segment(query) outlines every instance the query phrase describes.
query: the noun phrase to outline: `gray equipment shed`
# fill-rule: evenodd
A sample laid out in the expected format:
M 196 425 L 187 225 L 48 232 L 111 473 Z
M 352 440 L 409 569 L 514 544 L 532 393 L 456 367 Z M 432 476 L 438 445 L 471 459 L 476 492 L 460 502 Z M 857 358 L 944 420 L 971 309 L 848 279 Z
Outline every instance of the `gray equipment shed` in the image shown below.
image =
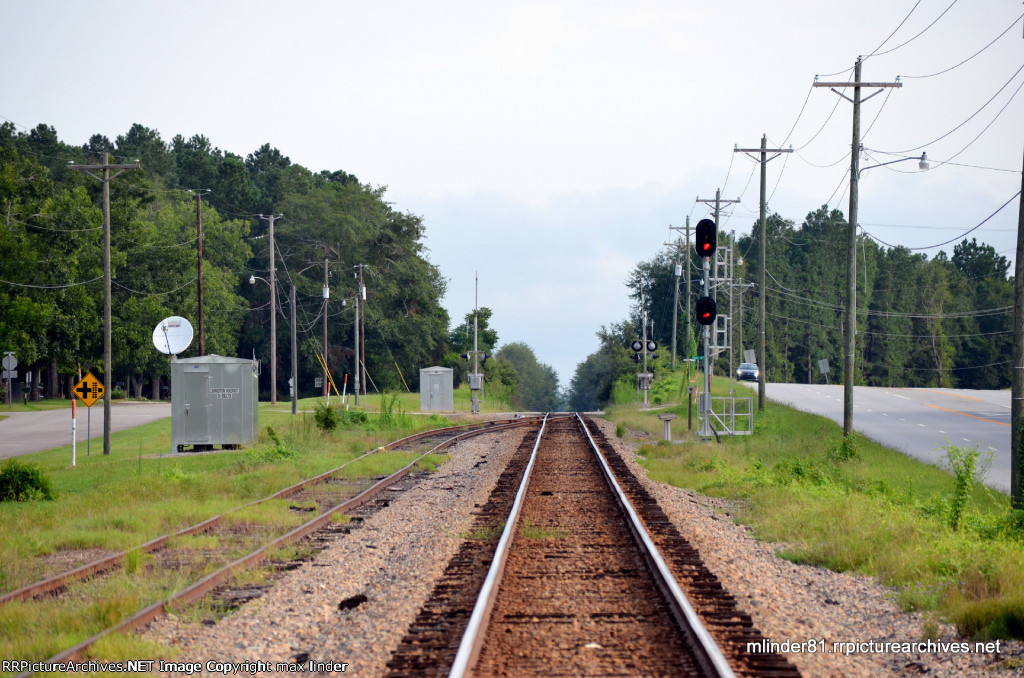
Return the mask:
M 172 449 L 180 451 L 190 444 L 194 450 L 211 449 L 214 445 L 231 446 L 246 444 L 255 440 L 258 427 L 258 378 L 256 364 L 248 359 L 209 355 L 200 357 L 175 360 L 171 361 Z
M 420 410 L 426 412 L 449 412 L 454 411 L 453 398 L 453 369 L 444 367 L 435 366 L 420 369 Z

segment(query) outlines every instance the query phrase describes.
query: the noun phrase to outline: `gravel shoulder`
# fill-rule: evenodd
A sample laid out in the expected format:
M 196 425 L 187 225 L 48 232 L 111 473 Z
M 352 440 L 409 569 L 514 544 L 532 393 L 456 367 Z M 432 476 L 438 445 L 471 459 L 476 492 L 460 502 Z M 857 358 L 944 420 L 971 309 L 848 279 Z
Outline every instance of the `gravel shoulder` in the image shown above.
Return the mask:
M 169 616 L 150 625 L 148 638 L 181 649 L 174 661 L 267 662 L 336 662 L 349 664 L 344 675 L 379 676 L 386 672 L 386 663 L 462 541 L 460 536 L 472 523 L 472 510 L 485 503 L 499 476 L 525 434 L 520 430 L 501 435 L 477 437 L 454 446 L 449 460 L 413 488 L 400 495 L 341 540 L 318 554 L 314 561 L 288 573 L 263 595 L 210 627 Z M 365 595 L 366 601 L 351 609 L 339 609 L 340 602 Z
M 599 420 L 599 426 L 662 507 L 682 535 L 698 549 L 705 562 L 737 600 L 739 606 L 750 614 L 762 634 L 774 643 L 816 641 L 815 652 L 783 652 L 805 676 L 836 677 L 872 676 L 986 677 L 1019 675 L 1024 662 L 1024 643 L 1002 641 L 1000 654 L 974 653 L 974 643 L 957 636 L 952 626 L 940 626 L 938 642 L 953 643 L 970 642 L 971 652 L 855 652 L 850 655 L 820 651 L 823 644 L 830 650 L 835 642 L 910 643 L 925 640 L 925 617 L 901 612 L 893 600 L 895 591 L 868 577 L 833 572 L 824 568 L 795 564 L 776 556 L 773 545 L 755 540 L 744 525 L 733 522 L 734 504 L 649 480 L 636 459 L 635 446 L 615 437 L 615 425 Z

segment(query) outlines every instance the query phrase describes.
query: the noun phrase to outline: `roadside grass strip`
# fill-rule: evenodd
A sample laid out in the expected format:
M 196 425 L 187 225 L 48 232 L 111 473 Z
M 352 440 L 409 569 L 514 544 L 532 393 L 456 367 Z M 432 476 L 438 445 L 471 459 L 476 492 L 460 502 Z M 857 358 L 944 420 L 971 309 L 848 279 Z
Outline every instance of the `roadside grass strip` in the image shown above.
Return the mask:
M 832 421 L 767 401 L 764 412 L 755 414 L 754 436 L 722 437 L 722 443 L 669 443 L 659 440 L 664 425 L 653 412 L 640 412 L 633 404 L 610 409 L 609 419 L 625 429 L 624 438 L 642 443 L 637 452 L 651 479 L 736 502 L 735 521 L 748 525 L 757 539 L 780 544 L 779 555 L 792 561 L 876 577 L 884 585 L 896 587 L 896 599 L 905 611 L 920 611 L 956 625 L 961 633 L 975 639 L 1024 638 L 1024 511 L 1012 511 L 1008 497 L 977 482 L 973 466 L 955 476 L 941 468 L 921 462 L 859 436 L 844 442 L 841 428 Z M 962 459 L 976 457 L 962 448 L 947 448 L 948 468 L 962 468 Z M 675 438 L 686 435 L 686 407 L 685 403 L 668 411 L 677 414 Z M 727 390 L 727 381 L 715 387 L 718 394 Z

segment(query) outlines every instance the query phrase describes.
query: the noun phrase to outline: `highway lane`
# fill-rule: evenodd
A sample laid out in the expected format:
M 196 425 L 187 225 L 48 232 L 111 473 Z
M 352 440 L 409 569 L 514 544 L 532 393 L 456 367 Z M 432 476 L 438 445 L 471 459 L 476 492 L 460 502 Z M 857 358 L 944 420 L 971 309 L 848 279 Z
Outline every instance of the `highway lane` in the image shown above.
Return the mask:
M 46 450 L 71 443 L 71 409 L 59 409 L 36 412 L 0 412 L 9 418 L 0 421 L 0 459 Z M 111 404 L 112 417 L 111 424 L 112 431 L 119 431 L 160 419 L 171 417 L 171 407 L 169 402 L 151 403 Z M 102 443 L 104 415 L 102 401 L 91 407 L 91 423 L 88 408 L 82 407 L 77 408 L 76 434 L 78 455 L 85 455 L 87 448 L 86 441 L 87 431 L 91 432 L 91 454 L 102 453 Z
M 891 388 L 856 386 L 854 390 L 854 429 L 860 434 L 926 462 L 939 465 L 946 453 L 944 447 L 951 445 L 979 449 L 981 459 L 992 454 L 992 462 L 985 478 L 986 486 L 1009 493 L 1010 479 L 1010 391 L 981 391 L 957 389 Z M 843 386 L 769 383 L 766 387 L 766 397 L 802 410 L 830 418 L 841 426 L 843 419 Z

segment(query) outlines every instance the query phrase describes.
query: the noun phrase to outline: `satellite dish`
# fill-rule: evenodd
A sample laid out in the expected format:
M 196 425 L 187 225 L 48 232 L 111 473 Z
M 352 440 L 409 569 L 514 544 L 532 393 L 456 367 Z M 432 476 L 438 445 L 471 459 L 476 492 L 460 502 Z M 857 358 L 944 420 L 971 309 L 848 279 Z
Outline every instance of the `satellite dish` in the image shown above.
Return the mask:
M 175 355 L 185 350 L 190 344 L 193 338 L 193 328 L 187 319 L 177 316 L 171 316 L 159 322 L 153 332 L 153 343 L 157 350 L 164 354 Z

